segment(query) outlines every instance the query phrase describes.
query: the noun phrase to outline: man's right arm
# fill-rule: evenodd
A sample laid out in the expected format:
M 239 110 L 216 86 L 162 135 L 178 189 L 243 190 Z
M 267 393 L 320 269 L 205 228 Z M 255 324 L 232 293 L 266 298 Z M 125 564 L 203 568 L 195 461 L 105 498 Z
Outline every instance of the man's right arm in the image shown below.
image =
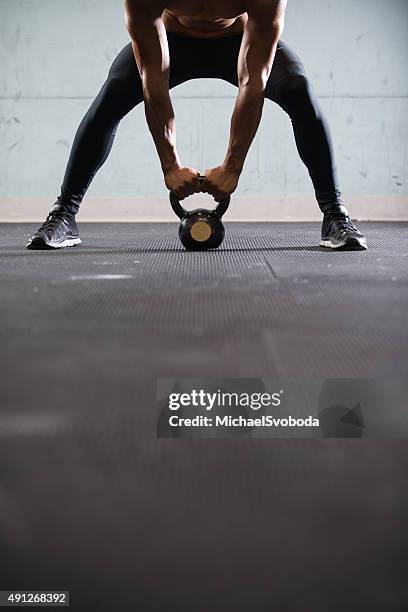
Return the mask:
M 198 171 L 182 167 L 176 148 L 176 135 L 175 118 L 169 92 L 170 59 L 166 32 L 162 17 L 163 8 L 161 0 L 125 0 L 126 21 L 142 83 L 146 117 L 161 163 L 167 187 L 182 198 L 202 189 L 197 179 Z

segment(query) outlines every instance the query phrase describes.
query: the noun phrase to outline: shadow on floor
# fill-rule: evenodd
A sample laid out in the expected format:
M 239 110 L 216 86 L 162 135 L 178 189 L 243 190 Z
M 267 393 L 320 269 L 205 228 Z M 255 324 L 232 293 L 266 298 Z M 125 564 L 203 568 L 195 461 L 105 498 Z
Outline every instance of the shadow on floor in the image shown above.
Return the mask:
M 186 255 L 194 252 L 198 253 L 201 251 L 187 251 L 182 248 L 147 248 L 143 247 L 125 248 L 118 248 L 106 246 L 97 246 L 79 247 L 59 249 L 35 250 L 28 250 L 23 246 L 12 247 L 4 246 L 0 246 L 0 253 L 2 257 L 13 257 L 28 253 L 32 256 L 35 255 L 63 254 L 71 256 L 96 255 L 107 255 L 116 254 L 123 255 L 157 253 L 185 253 Z M 233 253 L 256 252 L 277 252 L 281 251 L 298 252 L 332 252 L 322 247 L 309 245 L 311 246 L 264 247 L 223 248 L 216 249 L 208 252 L 213 253 Z

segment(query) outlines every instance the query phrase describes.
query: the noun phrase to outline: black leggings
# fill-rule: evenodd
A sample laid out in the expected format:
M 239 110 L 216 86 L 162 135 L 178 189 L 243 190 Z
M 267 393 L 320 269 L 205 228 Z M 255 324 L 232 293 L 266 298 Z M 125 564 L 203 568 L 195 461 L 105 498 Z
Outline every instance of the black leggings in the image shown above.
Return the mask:
M 58 202 L 69 212 L 76 214 L 92 179 L 109 155 L 118 125 L 122 118 L 143 100 L 141 80 L 130 43 L 119 54 L 112 64 L 107 80 L 80 124 L 74 140 Z M 338 209 L 341 203 L 341 195 L 338 188 L 332 143 L 329 129 L 307 77 L 301 60 L 286 44 L 280 41 L 266 91 L 265 96 L 279 105 L 289 116 L 292 122 L 298 152 L 308 170 L 314 186 L 317 200 L 322 211 Z M 193 78 L 219 78 L 237 86 L 237 60 L 243 34 L 215 39 L 198 39 L 167 32 L 170 54 L 170 89 Z

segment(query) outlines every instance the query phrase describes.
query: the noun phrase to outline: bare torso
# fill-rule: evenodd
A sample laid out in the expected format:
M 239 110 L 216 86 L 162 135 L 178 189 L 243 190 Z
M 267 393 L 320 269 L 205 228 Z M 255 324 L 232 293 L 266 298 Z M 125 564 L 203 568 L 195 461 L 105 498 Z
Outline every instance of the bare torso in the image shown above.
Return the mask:
M 162 17 L 167 31 L 185 35 L 190 37 L 205 38 L 215 38 L 233 35 L 242 32 L 248 19 L 247 14 L 243 5 L 239 0 L 208 0 L 204 1 L 178 0 L 169 0 L 166 7 L 163 12 Z

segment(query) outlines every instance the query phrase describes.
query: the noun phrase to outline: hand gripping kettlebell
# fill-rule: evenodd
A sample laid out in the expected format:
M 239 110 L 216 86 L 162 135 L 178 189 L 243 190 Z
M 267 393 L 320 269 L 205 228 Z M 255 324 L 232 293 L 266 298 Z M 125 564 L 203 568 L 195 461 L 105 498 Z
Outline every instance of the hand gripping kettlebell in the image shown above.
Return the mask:
M 215 209 L 211 210 L 203 209 L 197 209 L 190 211 L 184 209 L 176 195 L 170 191 L 170 202 L 173 210 L 180 219 L 179 234 L 180 241 L 187 250 L 202 250 L 215 249 L 219 247 L 223 241 L 225 234 L 225 229 L 221 219 L 229 207 L 230 201 L 230 196 L 220 201 Z M 205 178 L 204 176 L 199 176 L 199 181 L 203 182 Z

